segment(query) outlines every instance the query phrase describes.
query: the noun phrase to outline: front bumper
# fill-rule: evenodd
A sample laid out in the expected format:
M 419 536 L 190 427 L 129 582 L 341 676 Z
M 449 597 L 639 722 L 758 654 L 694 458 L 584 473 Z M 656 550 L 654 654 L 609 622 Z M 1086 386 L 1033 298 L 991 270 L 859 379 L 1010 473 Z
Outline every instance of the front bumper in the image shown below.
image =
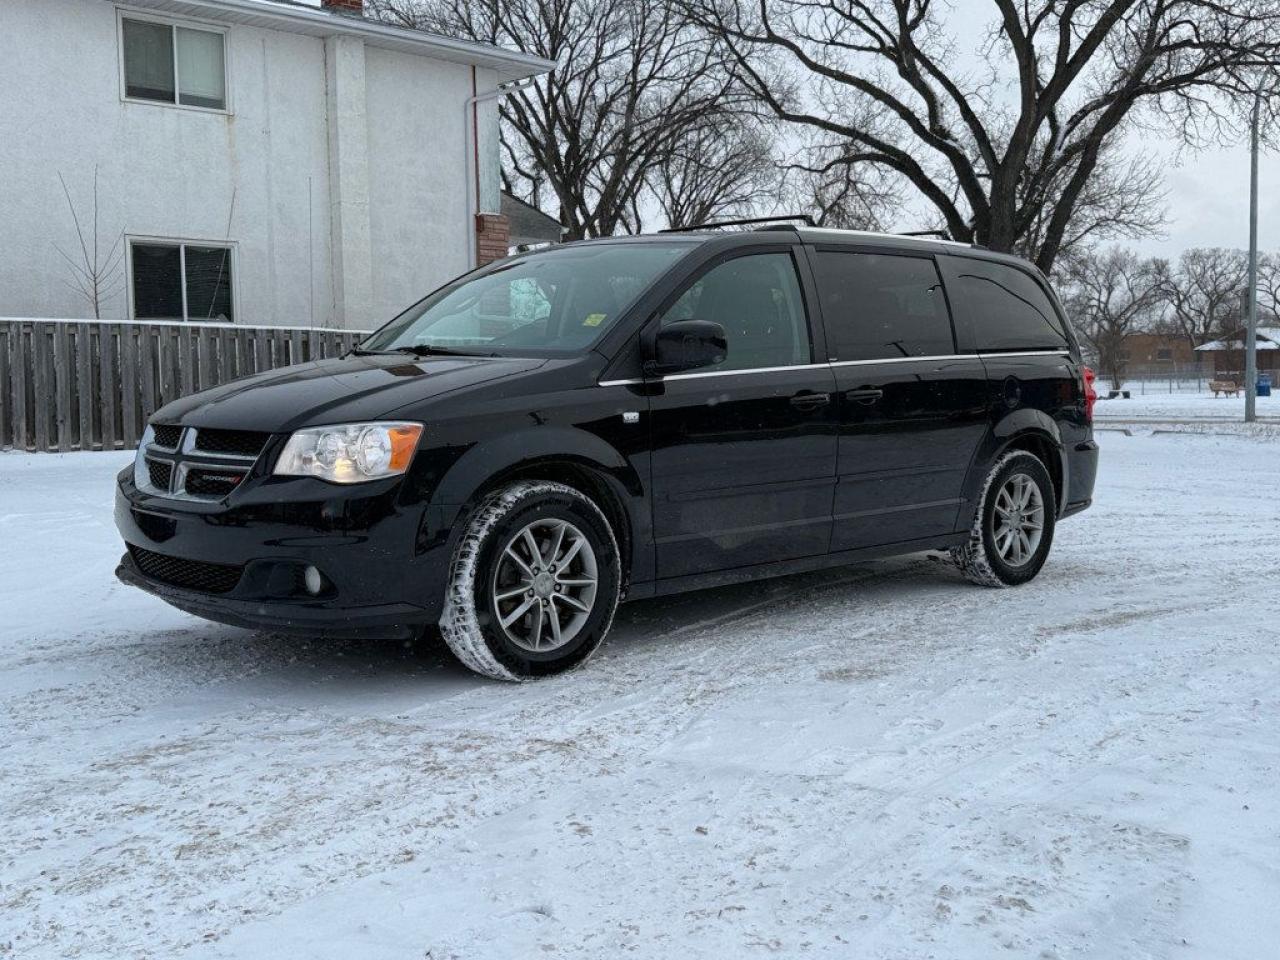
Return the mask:
M 320 636 L 407 636 L 438 620 L 443 602 L 451 528 L 456 515 L 445 509 L 400 503 L 398 479 L 348 488 L 300 477 L 235 492 L 232 503 L 186 503 L 138 491 L 128 470 L 118 477 L 115 507 L 115 523 L 127 545 L 154 556 L 238 569 L 232 585 L 206 589 L 171 579 L 151 561 L 145 571 L 132 549 L 125 553 L 116 572 L 120 581 L 144 589 L 178 608 L 204 618 L 241 627 Z M 322 573 L 324 586 L 317 596 L 306 591 L 301 573 L 310 564 Z
M 183 611 L 205 619 L 242 628 L 328 637 L 410 637 L 433 618 L 422 606 L 405 603 L 393 603 L 335 609 L 326 606 L 276 599 L 269 601 L 250 600 L 184 589 L 149 578 L 141 572 L 131 555 L 125 552 L 115 573 L 122 582 L 149 592 Z

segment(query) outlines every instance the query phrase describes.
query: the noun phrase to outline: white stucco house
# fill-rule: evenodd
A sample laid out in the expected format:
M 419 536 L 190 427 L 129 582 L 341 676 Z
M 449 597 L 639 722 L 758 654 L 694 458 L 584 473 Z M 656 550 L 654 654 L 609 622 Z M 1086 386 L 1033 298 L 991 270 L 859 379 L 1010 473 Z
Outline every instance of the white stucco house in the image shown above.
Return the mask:
M 119 240 L 118 267 L 102 283 L 101 319 L 222 319 L 244 324 L 369 328 L 388 318 L 432 288 L 481 261 L 506 253 L 508 234 L 501 208 L 496 109 L 500 88 L 546 72 L 552 63 L 490 46 L 457 41 L 368 20 L 356 0 L 0 0 L 0 316 L 81 317 L 93 315 L 76 270 L 92 252 L 96 176 L 99 263 Z

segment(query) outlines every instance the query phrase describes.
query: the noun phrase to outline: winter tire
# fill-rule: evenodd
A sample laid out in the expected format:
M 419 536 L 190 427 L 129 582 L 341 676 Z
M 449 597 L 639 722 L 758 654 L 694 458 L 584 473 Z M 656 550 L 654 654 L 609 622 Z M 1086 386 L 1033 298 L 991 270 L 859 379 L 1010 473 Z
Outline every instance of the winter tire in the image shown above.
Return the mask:
M 442 636 L 460 661 L 475 672 L 497 679 L 517 681 L 557 673 L 582 664 L 598 647 L 611 626 L 621 590 L 621 567 L 616 539 L 604 513 L 589 499 L 573 487 L 549 481 L 520 481 L 490 494 L 472 513 L 453 556 L 440 625 Z
M 1054 487 L 1045 466 L 1034 454 L 1016 449 L 999 458 L 986 478 L 968 540 L 951 551 L 953 559 L 968 579 L 977 584 L 992 587 L 1014 586 L 1031 580 L 1038 574 L 1046 559 L 1052 543 L 1055 521 Z

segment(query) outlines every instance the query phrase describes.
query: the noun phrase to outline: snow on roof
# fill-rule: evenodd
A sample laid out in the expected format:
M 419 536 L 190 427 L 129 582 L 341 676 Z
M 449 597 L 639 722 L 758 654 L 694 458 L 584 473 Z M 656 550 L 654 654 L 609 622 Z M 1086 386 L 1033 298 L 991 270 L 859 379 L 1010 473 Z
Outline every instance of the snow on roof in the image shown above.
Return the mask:
M 1256 349 L 1261 350 L 1280 350 L 1280 327 L 1265 327 L 1259 326 L 1256 331 Z M 1196 352 L 1205 352 L 1243 349 L 1244 345 L 1242 340 L 1236 339 L 1210 341 L 1195 348 Z

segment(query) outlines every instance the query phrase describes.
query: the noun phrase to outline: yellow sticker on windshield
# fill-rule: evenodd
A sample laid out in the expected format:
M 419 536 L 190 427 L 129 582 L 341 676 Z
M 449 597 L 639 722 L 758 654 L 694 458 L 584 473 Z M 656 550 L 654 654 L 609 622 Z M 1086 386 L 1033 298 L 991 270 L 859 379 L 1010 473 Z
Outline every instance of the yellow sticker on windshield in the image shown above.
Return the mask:
M 584 321 L 583 325 L 590 327 L 597 327 L 605 320 L 607 315 L 603 313 L 594 313 L 587 316 Z

